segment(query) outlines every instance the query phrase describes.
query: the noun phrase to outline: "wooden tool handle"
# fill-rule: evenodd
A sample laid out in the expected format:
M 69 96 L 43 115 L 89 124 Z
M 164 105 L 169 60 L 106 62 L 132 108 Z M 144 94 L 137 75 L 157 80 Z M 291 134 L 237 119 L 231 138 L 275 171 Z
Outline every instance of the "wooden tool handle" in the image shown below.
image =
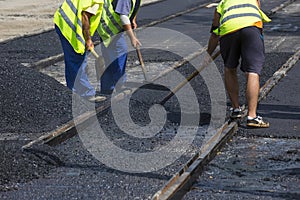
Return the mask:
M 94 57 L 98 59 L 99 57 L 99 56 L 95 50 L 94 49 L 90 49 L 90 51 L 94 56 Z

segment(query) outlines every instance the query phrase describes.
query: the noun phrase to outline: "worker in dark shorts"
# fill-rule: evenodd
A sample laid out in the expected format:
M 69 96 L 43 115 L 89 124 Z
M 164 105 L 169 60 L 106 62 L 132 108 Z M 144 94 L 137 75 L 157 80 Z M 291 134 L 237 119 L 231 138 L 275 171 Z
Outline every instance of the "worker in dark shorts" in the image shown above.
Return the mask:
M 220 41 L 220 49 L 224 64 L 224 72 L 225 86 L 232 105 L 230 116 L 232 118 L 239 118 L 242 116 L 242 112 L 239 102 L 239 87 L 237 73 L 240 57 L 241 61 L 240 69 L 245 72 L 247 81 L 246 88 L 246 97 L 248 105 L 247 127 L 269 127 L 269 122 L 264 121 L 262 117 L 257 115 L 257 108 L 260 84 L 259 83 L 259 78 L 264 62 L 265 58 L 264 41 L 262 32 L 263 26 L 263 22 L 268 22 L 272 21 L 260 10 L 260 4 L 259 0 L 249 0 L 245 1 L 235 0 L 222 0 L 218 5 L 215 11 L 213 22 L 211 29 L 211 35 L 208 44 L 207 52 L 211 55 Z

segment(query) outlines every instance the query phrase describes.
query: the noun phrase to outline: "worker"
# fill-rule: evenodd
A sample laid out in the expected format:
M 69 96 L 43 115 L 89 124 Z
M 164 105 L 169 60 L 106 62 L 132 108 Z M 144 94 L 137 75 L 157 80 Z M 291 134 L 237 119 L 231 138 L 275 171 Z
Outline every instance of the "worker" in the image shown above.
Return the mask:
M 260 0 L 247 0 L 243 1 L 237 0 L 221 0 L 215 10 L 207 52 L 211 55 L 220 42 L 220 49 L 223 61 L 224 61 L 224 72 L 225 86 L 232 105 L 230 116 L 232 118 L 241 118 L 243 113 L 240 107 L 239 100 L 239 87 L 237 73 L 237 68 L 239 64 L 239 60 L 241 57 L 241 62 L 240 69 L 246 74 L 246 99 L 248 104 L 247 123 L 247 127 L 269 127 L 269 123 L 264 120 L 261 116 L 257 115 L 257 110 L 259 91 L 260 86 L 259 79 L 260 74 L 263 67 L 265 58 L 264 41 L 262 30 L 263 30 L 263 22 L 270 22 L 271 20 L 264 14 L 260 8 Z
M 103 42 L 101 46 L 102 55 L 104 59 L 106 65 L 106 69 L 101 77 L 100 85 L 101 89 L 101 94 L 110 95 L 114 89 L 119 90 L 125 82 L 126 78 L 125 71 L 127 59 L 127 53 L 128 49 L 125 38 L 124 34 L 122 32 L 126 32 L 130 39 L 133 47 L 136 48 L 141 44 L 134 34 L 133 29 L 137 28 L 136 19 L 136 15 L 141 4 L 141 0 L 106 0 L 104 6 L 101 21 L 98 28 L 98 32 L 100 37 Z M 115 88 L 119 80 L 120 82 L 119 87 Z
M 64 54 L 65 68 L 65 76 L 68 89 L 69 88 L 75 93 L 92 102 L 97 102 L 104 101 L 106 97 L 97 95 L 95 90 L 89 81 L 86 71 L 87 61 L 87 51 L 91 50 L 95 47 L 91 38 L 97 29 L 101 16 L 104 2 L 101 0 L 65 0 L 55 13 L 54 18 L 55 29 L 60 39 Z

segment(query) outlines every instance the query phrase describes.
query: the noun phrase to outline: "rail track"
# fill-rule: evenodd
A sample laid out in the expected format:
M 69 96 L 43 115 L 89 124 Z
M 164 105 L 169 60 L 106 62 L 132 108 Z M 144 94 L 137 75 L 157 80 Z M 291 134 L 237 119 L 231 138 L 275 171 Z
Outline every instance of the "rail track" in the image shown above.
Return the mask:
M 55 146 L 61 143 L 77 134 L 76 128 L 75 124 L 73 120 L 71 120 L 58 128 L 38 138 L 23 146 L 22 149 L 26 149 L 30 147 L 35 144 L 46 144 Z M 151 83 L 167 74 L 172 71 L 189 62 L 205 52 L 206 47 L 204 47 L 182 59 L 182 60 L 176 62 L 168 69 L 161 72 L 155 77 L 149 81 Z M 183 15 L 205 7 L 211 4 L 211 3 L 205 3 L 179 12 L 151 22 L 138 28 L 137 32 L 142 30 L 148 27 L 151 27 L 156 25 Z M 63 60 L 63 54 L 58 54 L 60 55 L 53 56 L 28 65 L 28 67 L 38 70 L 49 67 L 49 66 L 54 64 Z M 103 105 L 96 108 L 96 114 L 100 114 L 110 108 L 110 103 Z M 79 120 L 82 124 L 94 115 L 87 113 L 81 116 Z M 128 91 L 127 93 L 122 93 L 115 97 L 112 101 L 120 101 L 126 95 L 128 95 Z M 95 45 L 99 44 L 99 41 L 95 41 Z M 218 53 L 215 58 L 220 54 Z M 139 87 L 139 84 L 135 85 Z M 212 3 L 217 2 L 216 0 Z
M 211 160 L 212 160 L 217 150 L 221 148 L 224 143 L 234 134 L 238 127 L 238 123 L 236 122 L 226 121 L 208 142 L 176 173 L 173 176 L 151 199 L 176 199 L 182 197 L 189 188 L 197 176 L 201 173 L 204 166 Z M 30 142 L 22 147 L 23 151 L 37 144 L 45 144 L 53 146 L 58 145 L 77 134 L 76 126 L 73 120 L 72 120 L 67 123 L 52 131 Z M 276 84 L 299 59 L 300 55 L 300 51 L 297 51 L 264 85 L 260 90 L 260 96 L 259 101 L 261 101 L 271 90 Z M 205 47 L 179 61 L 172 65 L 171 69 L 162 72 L 156 77 L 151 80 L 152 82 L 189 62 L 205 52 Z M 159 20 L 151 22 L 139 28 L 142 29 L 156 25 L 177 17 L 204 7 L 211 3 L 206 3 L 171 15 Z M 59 55 L 31 64 L 31 68 L 40 69 L 46 67 L 52 64 L 63 60 L 63 55 Z M 76 120 L 81 124 L 87 123 L 94 113 L 85 113 Z M 294 2 L 293 0 L 289 0 L 277 7 L 270 10 L 269 15 L 274 15 L 277 11 Z M 107 102 L 96 108 L 96 114 L 105 113 L 110 107 L 110 103 Z M 131 93 L 131 91 L 126 91 L 116 96 L 112 101 L 119 101 Z M 176 89 L 169 94 L 167 95 L 173 95 L 176 91 Z M 216 53 L 215 58 L 219 55 Z
M 209 162 L 213 159 L 215 155 L 220 149 L 232 136 L 238 128 L 238 122 L 234 121 L 228 120 L 214 136 L 208 141 L 205 146 L 179 170 L 168 182 L 167 184 L 152 197 L 153 200 L 170 199 L 179 199 L 183 197 L 190 188 L 197 177 L 201 174 L 204 167 Z M 289 60 L 277 70 L 274 74 L 260 89 L 259 102 L 265 98 L 276 84 L 283 78 L 292 67 L 296 64 L 300 57 L 300 50 L 298 50 Z M 247 109 L 244 105 L 244 113 L 247 113 Z

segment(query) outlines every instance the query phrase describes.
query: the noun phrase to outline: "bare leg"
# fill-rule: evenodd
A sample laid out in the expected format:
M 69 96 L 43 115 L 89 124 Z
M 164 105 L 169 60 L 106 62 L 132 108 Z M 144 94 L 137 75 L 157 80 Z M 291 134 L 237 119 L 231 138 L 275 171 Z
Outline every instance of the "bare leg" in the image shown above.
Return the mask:
M 239 108 L 239 89 L 237 73 L 237 68 L 233 68 L 235 69 L 225 67 L 224 70 L 225 79 L 225 83 L 226 89 L 232 104 L 233 109 L 238 108 Z
M 255 73 L 246 73 L 247 81 L 246 92 L 246 96 L 248 104 L 248 116 L 254 118 L 256 117 L 257 106 L 258 102 L 259 90 L 259 75 Z

